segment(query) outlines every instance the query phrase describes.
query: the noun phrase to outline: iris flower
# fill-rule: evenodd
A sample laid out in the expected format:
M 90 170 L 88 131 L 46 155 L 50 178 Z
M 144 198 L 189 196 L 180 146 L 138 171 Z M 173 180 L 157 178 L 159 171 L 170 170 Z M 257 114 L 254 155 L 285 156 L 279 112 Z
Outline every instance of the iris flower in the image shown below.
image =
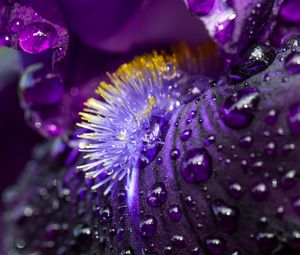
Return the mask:
M 300 253 L 300 186 L 299 182 L 300 106 L 300 5 L 298 0 L 155 0 L 151 1 L 141 0 L 71 0 L 5 0 L 0 3 L 0 43 L 19 51 L 22 75 L 19 81 L 19 98 L 26 120 L 30 127 L 44 137 L 44 141 L 33 150 L 32 157 L 15 185 L 7 190 L 3 196 L 6 210 L 3 216 L 5 224 L 4 243 L 6 254 L 39 254 L 168 255 L 295 255 Z

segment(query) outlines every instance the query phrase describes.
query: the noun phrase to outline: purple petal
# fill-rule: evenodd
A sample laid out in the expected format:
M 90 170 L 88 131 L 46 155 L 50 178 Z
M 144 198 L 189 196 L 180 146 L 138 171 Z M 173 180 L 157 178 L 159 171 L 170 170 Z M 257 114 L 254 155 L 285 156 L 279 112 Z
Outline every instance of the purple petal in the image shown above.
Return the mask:
M 121 0 L 103 1 L 73 1 L 69 0 L 67 1 L 59 1 L 68 22 L 73 32 L 86 44 L 103 50 L 124 52 L 134 47 L 146 47 L 181 41 L 198 42 L 203 41 L 207 36 L 202 25 L 186 11 L 184 4 L 179 0 L 171 0 L 161 1 L 157 0 L 151 1 L 133 0 L 135 1 L 125 2 Z
M 274 19 L 278 14 L 280 6 L 282 1 L 276 0 L 256 0 L 238 1 L 240 0 L 224 1 L 219 0 L 211 1 L 187 0 L 186 3 L 191 12 L 200 18 L 206 26 L 206 27 L 211 37 L 215 39 L 216 41 L 225 52 L 229 54 L 234 54 L 238 50 L 242 50 L 248 43 L 259 39 L 265 42 L 274 27 Z
M 219 255 L 224 254 L 295 255 L 299 253 L 299 193 L 300 189 L 299 176 L 299 149 L 300 143 L 298 135 L 300 106 L 299 73 L 288 76 L 290 54 L 300 47 L 278 51 L 274 62 L 263 71 L 234 86 L 226 84 L 224 80 L 208 89 L 198 98 L 182 106 L 172 114 L 163 147 L 154 161 L 139 170 L 135 179 L 136 191 L 133 195 L 126 191 L 126 182 L 119 182 L 108 196 L 102 196 L 102 187 L 96 191 L 89 191 L 95 180 L 84 179 L 82 174 L 76 174 L 72 165 L 78 163 L 75 155 L 60 142 L 38 149 L 31 164 L 16 190 L 7 194 L 9 210 L 6 217 L 9 224 L 9 237 L 6 243 L 10 252 L 15 251 L 19 254 L 37 251 L 47 254 L 73 254 L 79 251 L 89 254 L 95 253 L 124 254 L 200 254 Z M 192 130 L 192 135 L 182 142 L 181 135 L 187 129 Z M 239 122 L 245 120 L 242 126 L 236 126 L 237 117 Z M 128 203 L 129 195 L 133 196 Z

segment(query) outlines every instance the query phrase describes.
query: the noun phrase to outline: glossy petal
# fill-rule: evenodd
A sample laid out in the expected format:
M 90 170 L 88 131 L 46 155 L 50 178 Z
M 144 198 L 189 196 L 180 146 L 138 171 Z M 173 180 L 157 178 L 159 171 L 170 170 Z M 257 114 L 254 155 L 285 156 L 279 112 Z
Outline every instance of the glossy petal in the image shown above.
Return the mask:
M 35 251 L 50 254 L 54 251 L 72 255 L 77 248 L 88 254 L 110 252 L 110 254 L 186 254 L 200 254 L 217 255 L 226 254 L 295 255 L 299 253 L 299 192 L 300 188 L 298 167 L 300 142 L 297 131 L 299 127 L 299 87 L 300 73 L 287 76 L 290 65 L 286 63 L 293 49 L 276 52 L 277 56 L 272 64 L 263 71 L 234 86 L 230 85 L 221 80 L 216 87 L 208 88 L 200 97 L 184 105 L 172 114 L 164 146 L 152 163 L 138 170 L 135 180 L 137 190 L 129 201 L 125 182 L 120 182 L 108 197 L 104 197 L 102 187 L 95 192 L 90 191 L 93 181 L 75 173 L 72 165 L 83 163 L 76 156 L 77 151 L 69 150 L 59 141 L 36 151 L 34 159 L 16 189 L 7 194 L 9 211 L 6 216 L 10 235 L 6 242 L 9 250 L 22 254 Z M 153 206 L 147 202 L 153 194 L 160 201 L 159 206 Z M 180 137 L 187 128 L 193 131 L 189 139 L 183 141 Z M 243 125 L 236 125 L 236 116 Z M 175 158 L 174 149 L 178 150 Z

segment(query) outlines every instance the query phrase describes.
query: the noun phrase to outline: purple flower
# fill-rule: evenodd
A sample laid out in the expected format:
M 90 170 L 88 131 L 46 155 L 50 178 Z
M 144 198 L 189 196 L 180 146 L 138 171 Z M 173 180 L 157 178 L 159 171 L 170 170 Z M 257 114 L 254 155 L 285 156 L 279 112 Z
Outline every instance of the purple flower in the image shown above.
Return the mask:
M 276 47 L 275 32 L 284 17 L 294 24 L 299 21 L 288 11 L 292 2 L 260 0 L 256 1 L 185 1 L 187 6 L 198 18 L 193 18 L 179 1 L 154 2 L 140 1 L 114 1 L 47 1 L 47 6 L 35 1 L 6 2 L 2 7 L 1 25 L 5 43 L 24 51 L 22 58 L 25 69 L 20 82 L 21 104 L 32 126 L 48 139 L 33 151 L 33 157 L 16 185 L 3 195 L 7 210 L 4 216 L 6 226 L 5 247 L 8 254 L 154 254 L 261 255 L 297 255 L 300 250 L 300 192 L 299 176 L 300 94 L 299 90 L 300 74 L 300 39 L 296 35 L 283 37 L 280 47 Z M 209 41 L 190 46 L 186 43 L 174 44 L 179 38 L 191 43 L 199 42 L 206 36 L 199 25 L 199 18 L 216 44 Z M 142 55 L 149 47 L 159 49 Z M 181 26 L 173 17 L 181 18 Z

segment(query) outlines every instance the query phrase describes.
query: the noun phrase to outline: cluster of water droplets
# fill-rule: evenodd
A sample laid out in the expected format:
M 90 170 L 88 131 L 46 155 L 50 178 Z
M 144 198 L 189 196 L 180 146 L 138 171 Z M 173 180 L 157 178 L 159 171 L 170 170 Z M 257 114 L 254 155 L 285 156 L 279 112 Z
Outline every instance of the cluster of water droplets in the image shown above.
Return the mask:
M 48 21 L 43 19 L 34 9 L 29 6 L 24 7 L 22 4 L 15 1 L 6 1 L 4 10 L 9 18 L 2 22 L 7 22 L 7 27 L 0 31 L 0 46 L 11 46 L 31 54 L 37 54 L 51 49 L 54 50 L 54 55 L 57 60 L 61 59 L 66 53 L 66 43 L 68 35 L 64 28 L 59 25 L 53 24 Z

